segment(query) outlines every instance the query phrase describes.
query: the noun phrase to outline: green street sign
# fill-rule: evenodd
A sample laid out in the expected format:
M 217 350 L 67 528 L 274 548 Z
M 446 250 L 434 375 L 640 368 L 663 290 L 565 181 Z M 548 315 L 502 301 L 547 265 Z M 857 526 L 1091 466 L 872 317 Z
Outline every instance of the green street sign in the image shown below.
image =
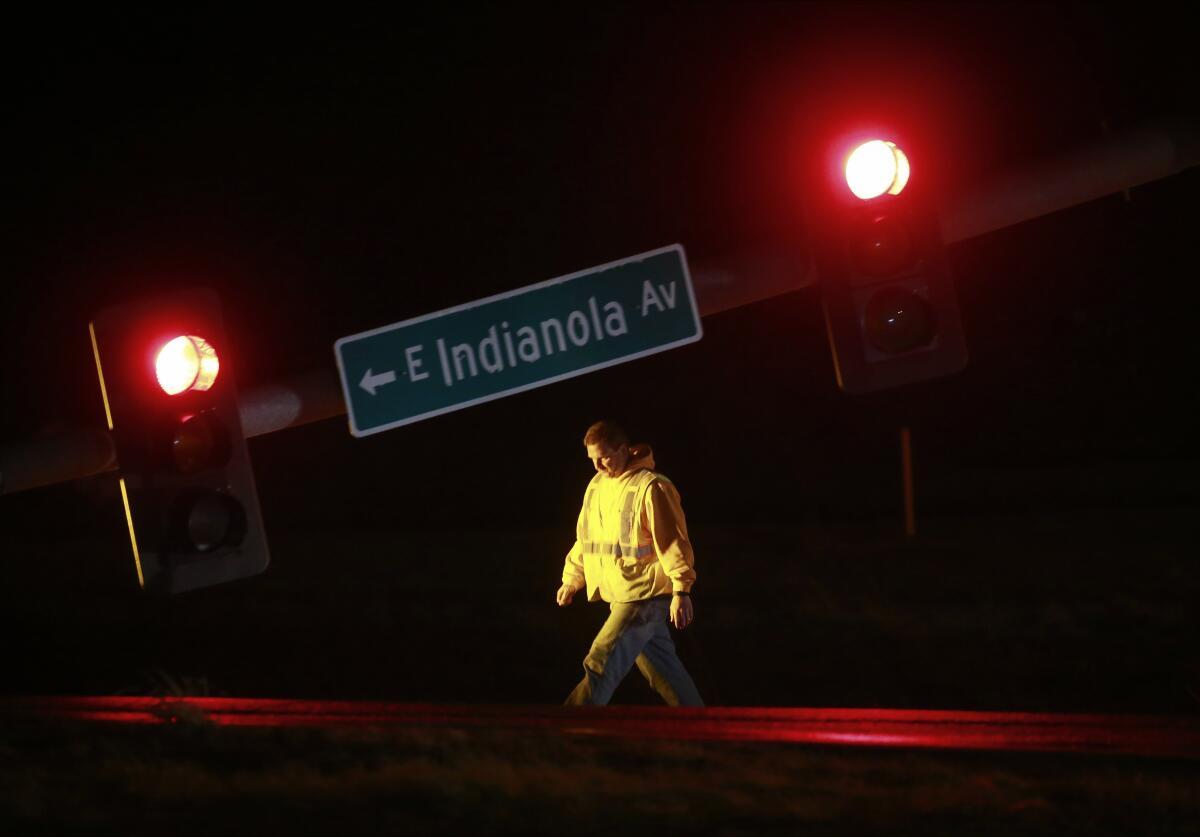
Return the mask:
M 611 366 L 700 340 L 703 332 L 683 249 L 677 244 L 336 340 L 334 347 L 352 435 L 362 437 Z

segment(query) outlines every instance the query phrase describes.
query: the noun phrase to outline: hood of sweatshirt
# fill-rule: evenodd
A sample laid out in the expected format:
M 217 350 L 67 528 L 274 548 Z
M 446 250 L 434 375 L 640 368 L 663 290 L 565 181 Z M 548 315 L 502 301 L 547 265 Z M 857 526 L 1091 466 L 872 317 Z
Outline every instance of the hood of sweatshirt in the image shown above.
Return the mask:
M 648 444 L 638 444 L 629 446 L 629 458 L 626 468 L 626 473 L 643 468 L 653 470 L 655 465 L 652 449 Z

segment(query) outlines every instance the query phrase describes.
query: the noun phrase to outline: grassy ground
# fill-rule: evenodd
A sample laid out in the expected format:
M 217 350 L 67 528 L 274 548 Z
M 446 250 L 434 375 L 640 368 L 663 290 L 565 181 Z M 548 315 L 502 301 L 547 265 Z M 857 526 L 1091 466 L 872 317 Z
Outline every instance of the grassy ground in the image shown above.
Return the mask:
M 489 833 L 942 834 L 1182 834 L 1200 831 L 1198 770 L 1194 763 L 1059 756 L 848 751 L 772 745 L 628 742 L 489 732 L 231 730 L 196 724 L 150 730 L 7 723 L 0 731 L 0 834 L 265 832 L 268 828 L 346 833 Z M 1194 557 L 1192 509 L 1063 510 L 1059 513 L 922 518 L 917 539 L 898 538 L 893 522 L 800 520 L 785 530 L 693 528 L 700 574 L 695 625 L 678 636 L 680 651 L 710 704 L 866 706 L 1080 712 L 1194 713 L 1199 710 L 1200 567 Z M 119 525 L 111 537 L 6 543 L 7 576 L 0 622 L 8 643 L 3 690 L 9 694 L 225 694 L 245 697 L 368 698 L 493 703 L 557 703 L 579 677 L 579 662 L 605 613 L 600 606 L 552 604 L 566 543 L 563 531 L 434 531 L 297 528 L 272 534 L 273 564 L 265 576 L 165 601 L 136 594 Z M 656 701 L 635 675 L 617 693 L 618 704 Z
M 480 730 L 276 730 L 219 728 L 193 722 L 171 727 L 130 728 L 6 722 L 0 729 L 0 826 L 5 834 L 261 834 L 270 829 L 305 833 L 656 834 L 975 834 L 1194 834 L 1200 827 L 1200 772 L 1194 762 L 1056 756 L 853 751 L 764 744 L 629 741 Z

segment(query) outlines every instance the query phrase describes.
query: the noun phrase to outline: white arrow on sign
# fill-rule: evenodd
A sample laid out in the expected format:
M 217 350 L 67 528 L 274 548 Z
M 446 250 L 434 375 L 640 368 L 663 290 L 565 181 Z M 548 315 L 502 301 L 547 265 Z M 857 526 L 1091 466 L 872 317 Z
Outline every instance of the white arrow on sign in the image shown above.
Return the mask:
M 383 385 L 395 382 L 396 378 L 395 372 L 391 370 L 373 376 L 372 369 L 368 368 L 360 383 L 361 388 L 368 392 L 373 397 L 376 393 L 376 388 Z

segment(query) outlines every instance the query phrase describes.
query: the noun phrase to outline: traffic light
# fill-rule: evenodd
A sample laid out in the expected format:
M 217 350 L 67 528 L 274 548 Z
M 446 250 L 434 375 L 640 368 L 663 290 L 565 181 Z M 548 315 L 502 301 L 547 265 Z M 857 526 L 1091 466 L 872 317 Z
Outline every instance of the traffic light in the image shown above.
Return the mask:
M 806 224 L 822 287 L 824 314 L 839 387 L 849 393 L 865 393 L 950 374 L 966 366 L 967 352 L 959 311 L 944 248 L 926 160 L 911 162 L 903 149 L 891 141 L 867 136 L 837 144 L 817 187 L 809 194 Z
M 139 583 L 147 591 L 174 593 L 219 584 L 265 571 L 269 556 L 250 460 L 240 421 L 236 389 L 217 297 L 210 291 L 200 289 L 103 310 L 89 326 L 107 422 L 117 453 L 121 490 Z

